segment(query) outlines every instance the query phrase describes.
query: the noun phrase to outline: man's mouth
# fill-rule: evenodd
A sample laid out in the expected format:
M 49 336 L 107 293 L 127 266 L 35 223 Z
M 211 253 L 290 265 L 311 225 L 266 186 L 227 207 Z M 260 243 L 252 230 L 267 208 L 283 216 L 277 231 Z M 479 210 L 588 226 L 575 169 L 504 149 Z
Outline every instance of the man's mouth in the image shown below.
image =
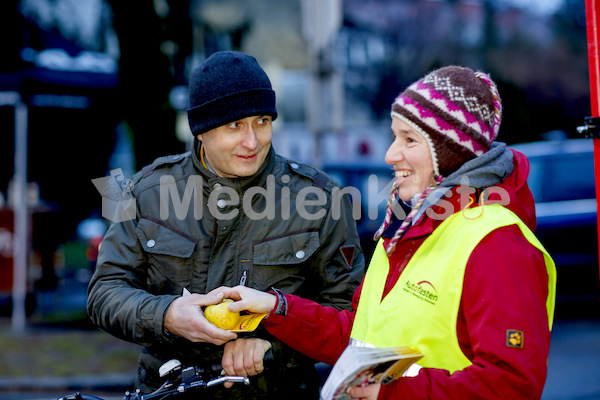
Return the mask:
M 243 160 L 252 160 L 256 158 L 257 154 L 252 154 L 254 155 L 243 156 L 245 155 L 237 155 L 237 157 L 241 158 Z

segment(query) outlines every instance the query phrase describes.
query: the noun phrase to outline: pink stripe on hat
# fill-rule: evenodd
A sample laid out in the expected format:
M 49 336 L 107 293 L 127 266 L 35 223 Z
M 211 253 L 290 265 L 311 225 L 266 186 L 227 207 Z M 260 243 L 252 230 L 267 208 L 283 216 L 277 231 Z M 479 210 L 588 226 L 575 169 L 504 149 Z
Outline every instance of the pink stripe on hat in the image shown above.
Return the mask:
M 489 149 L 479 143 L 466 133 L 460 130 L 429 110 L 423 107 L 417 102 L 410 98 L 402 95 L 396 99 L 396 103 L 403 107 L 421 121 L 421 123 L 434 130 L 435 132 L 448 138 L 472 152 L 476 155 L 481 155 Z
M 467 125 L 483 136 L 490 144 L 495 135 L 490 126 L 469 112 L 448 99 L 442 94 L 438 92 L 433 88 L 421 82 L 417 82 L 408 89 L 414 91 L 436 105 L 441 109 Z M 477 125 L 476 129 L 473 125 Z
M 458 169 L 466 162 L 488 151 L 498 132 L 502 114 L 502 103 L 495 84 L 488 75 L 460 66 L 448 66 L 433 71 L 408 87 L 396 100 L 392 106 L 392 114 L 410 122 L 414 126 L 427 135 L 432 148 L 432 154 L 437 155 L 439 173 L 443 176 L 447 176 Z

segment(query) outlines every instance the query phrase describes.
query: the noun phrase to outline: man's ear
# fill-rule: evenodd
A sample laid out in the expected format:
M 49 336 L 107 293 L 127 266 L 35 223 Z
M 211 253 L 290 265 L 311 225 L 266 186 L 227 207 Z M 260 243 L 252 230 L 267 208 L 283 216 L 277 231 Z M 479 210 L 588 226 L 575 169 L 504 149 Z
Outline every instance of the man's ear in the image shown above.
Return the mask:
M 199 134 L 196 136 L 199 141 L 202 141 L 202 134 Z

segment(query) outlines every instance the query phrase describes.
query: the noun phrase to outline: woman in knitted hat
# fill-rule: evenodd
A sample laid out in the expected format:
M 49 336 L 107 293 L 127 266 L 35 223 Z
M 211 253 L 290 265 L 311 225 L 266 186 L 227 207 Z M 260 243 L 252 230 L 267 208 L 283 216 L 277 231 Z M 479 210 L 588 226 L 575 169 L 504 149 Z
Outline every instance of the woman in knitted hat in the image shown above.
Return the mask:
M 394 140 L 386 154 L 386 162 L 393 166 L 395 177 L 384 222 L 375 235 L 378 244 L 363 281 L 355 293 L 352 312 L 333 310 L 292 295 L 268 294 L 243 288 L 221 289 L 227 296 L 238 300 L 229 309 L 271 313 L 263 323 L 269 332 L 314 359 L 333 365 L 347 345 L 384 347 L 415 346 L 425 355 L 405 376 L 385 385 L 354 386 L 348 391 L 353 398 L 460 399 L 476 398 L 519 399 L 540 398 L 545 383 L 555 296 L 556 271 L 553 261 L 532 232 L 535 228 L 534 200 L 526 182 L 529 166 L 525 156 L 495 141 L 500 125 L 503 107 L 496 85 L 487 74 L 455 65 L 435 70 L 410 86 L 396 98 L 391 111 Z M 404 219 L 396 216 L 400 200 L 412 208 Z

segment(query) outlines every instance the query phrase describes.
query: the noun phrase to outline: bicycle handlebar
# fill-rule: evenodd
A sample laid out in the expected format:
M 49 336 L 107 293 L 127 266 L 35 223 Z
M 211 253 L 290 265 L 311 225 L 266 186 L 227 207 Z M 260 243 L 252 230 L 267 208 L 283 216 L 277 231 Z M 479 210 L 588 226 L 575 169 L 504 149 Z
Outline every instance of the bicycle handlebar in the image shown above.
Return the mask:
M 77 393 L 68 395 L 63 397 L 61 397 L 57 400 L 105 400 L 101 398 L 96 396 L 82 394 L 78 392 Z
M 141 400 L 164 399 L 181 395 L 194 391 L 211 388 L 227 382 L 238 383 L 249 385 L 250 381 L 247 377 L 237 376 L 221 376 L 222 370 L 222 366 L 220 362 L 212 365 L 208 368 L 201 368 L 196 366 L 182 367 L 178 360 L 170 360 L 162 365 L 159 371 L 161 377 L 165 377 L 166 379 L 162 386 L 155 391 L 147 394 L 142 394 L 138 389 L 133 393 L 126 391 L 122 399 L 125 400 Z M 103 400 L 102 398 L 91 395 L 86 395 L 78 392 L 62 397 L 60 397 L 56 400 Z M 264 363 L 270 363 L 275 359 L 271 348 L 265 354 L 264 359 Z

